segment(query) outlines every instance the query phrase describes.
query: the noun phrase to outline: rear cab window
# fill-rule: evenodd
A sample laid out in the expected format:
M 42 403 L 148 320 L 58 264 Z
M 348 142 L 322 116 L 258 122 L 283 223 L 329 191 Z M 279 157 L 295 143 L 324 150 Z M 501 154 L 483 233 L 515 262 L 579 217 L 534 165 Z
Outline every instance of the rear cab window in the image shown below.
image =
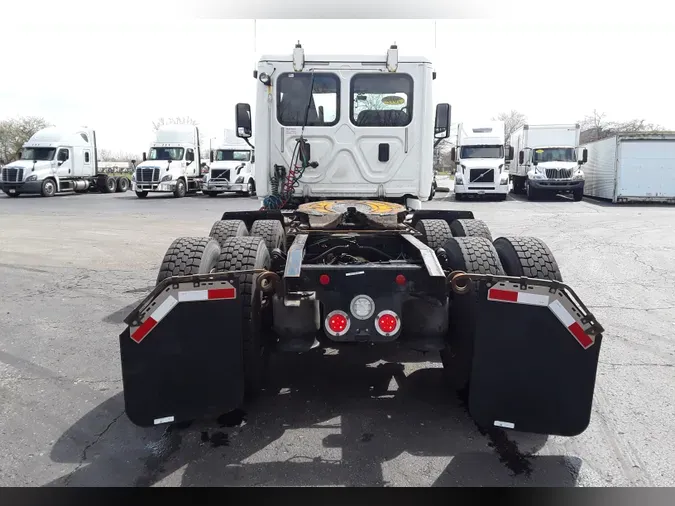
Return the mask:
M 302 126 L 307 116 L 307 126 L 335 126 L 340 120 L 340 80 L 338 76 L 332 73 L 308 72 L 299 72 L 297 73 L 283 73 L 277 79 L 277 120 L 283 126 Z
M 370 73 L 366 74 L 357 74 L 352 78 L 350 86 L 350 115 L 352 124 L 359 127 L 403 127 L 409 125 L 412 120 L 413 108 L 413 80 L 410 75 L 397 73 L 386 73 L 379 74 Z

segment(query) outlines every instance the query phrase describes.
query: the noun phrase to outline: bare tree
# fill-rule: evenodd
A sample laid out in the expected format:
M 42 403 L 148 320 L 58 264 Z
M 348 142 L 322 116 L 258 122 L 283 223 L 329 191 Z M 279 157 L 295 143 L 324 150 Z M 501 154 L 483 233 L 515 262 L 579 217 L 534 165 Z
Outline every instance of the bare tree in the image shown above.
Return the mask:
M 120 150 L 114 151 L 107 149 L 98 149 L 98 160 L 102 162 L 129 162 L 133 160 L 139 161 L 142 157 L 140 155 Z
M 19 157 L 20 150 L 24 143 L 28 141 L 36 132 L 51 125 L 44 118 L 35 116 L 24 116 L 0 121 L 0 162 L 7 163 Z
M 604 139 L 620 133 L 652 132 L 665 130 L 661 125 L 650 123 L 643 119 L 633 119 L 628 121 L 618 122 L 611 122 L 606 119 L 607 114 L 594 109 L 593 113 L 586 116 L 580 122 L 581 130 L 580 143 L 586 143 Z
M 454 174 L 456 169 L 456 164 L 451 158 L 451 151 L 454 144 L 448 139 L 442 139 L 434 148 L 433 166 L 436 171 L 451 172 L 449 173 Z
M 527 118 L 524 114 L 513 109 L 509 112 L 503 112 L 492 118 L 493 121 L 503 121 L 505 130 L 505 142 L 508 143 L 513 132 L 523 125 L 527 122 Z

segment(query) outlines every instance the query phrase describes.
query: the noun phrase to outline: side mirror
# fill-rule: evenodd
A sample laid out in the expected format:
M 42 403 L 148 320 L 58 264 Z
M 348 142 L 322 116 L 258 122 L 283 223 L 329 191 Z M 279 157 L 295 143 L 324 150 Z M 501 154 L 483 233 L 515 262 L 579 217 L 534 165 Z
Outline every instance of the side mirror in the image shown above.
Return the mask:
M 58 166 L 61 166 L 64 162 L 61 160 L 58 161 Z
M 256 154 L 252 153 L 251 158 L 251 164 L 254 164 L 255 162 L 255 155 Z
M 135 160 L 131 160 L 131 162 L 135 167 L 136 163 L 136 160 L 134 159 Z
M 588 151 L 585 147 L 582 152 L 582 158 L 579 162 L 580 165 L 583 164 L 587 163 L 588 159 Z
M 456 149 L 454 146 L 451 150 L 450 157 L 453 162 L 456 162 Z
M 236 135 L 237 137 L 246 139 L 252 137 L 252 125 L 250 105 L 245 103 L 238 103 L 236 106 Z
M 214 159 L 214 156 L 213 151 L 210 151 L 209 153 L 209 157 L 210 163 L 213 163 Z
M 513 146 L 507 146 L 507 150 L 506 161 L 510 161 L 513 160 L 514 156 L 514 150 Z
M 143 161 L 146 161 L 147 159 L 147 157 L 146 152 L 143 152 L 142 155 Z
M 440 104 L 437 104 L 435 121 L 434 136 L 437 139 L 444 139 L 450 137 L 451 113 L 451 106 L 445 102 Z
M 522 149 L 519 153 L 519 156 L 518 161 L 520 165 L 524 164 L 524 152 Z

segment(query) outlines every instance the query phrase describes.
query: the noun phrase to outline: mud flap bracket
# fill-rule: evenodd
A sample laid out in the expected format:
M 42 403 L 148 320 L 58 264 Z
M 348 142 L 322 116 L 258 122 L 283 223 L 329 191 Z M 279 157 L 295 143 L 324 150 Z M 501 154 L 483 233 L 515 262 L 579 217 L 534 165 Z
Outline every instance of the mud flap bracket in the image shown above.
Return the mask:
M 163 423 L 180 422 L 219 415 L 241 406 L 244 390 L 243 377 L 242 304 L 237 277 L 230 272 L 170 278 L 162 282 L 125 320 L 128 326 L 119 337 L 126 414 L 133 423 L 140 426 L 151 426 Z

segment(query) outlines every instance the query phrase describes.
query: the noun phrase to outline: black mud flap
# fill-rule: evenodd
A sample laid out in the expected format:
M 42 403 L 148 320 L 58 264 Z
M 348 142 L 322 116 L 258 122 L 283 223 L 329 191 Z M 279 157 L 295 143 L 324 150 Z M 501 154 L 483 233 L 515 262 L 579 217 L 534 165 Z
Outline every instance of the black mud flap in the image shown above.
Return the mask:
M 593 324 L 564 291 L 540 286 L 524 287 L 515 283 L 501 282 L 489 288 L 487 282 L 479 282 L 478 317 L 476 327 L 469 391 L 469 411 L 475 422 L 484 427 L 501 427 L 520 431 L 551 435 L 572 436 L 582 433 L 589 425 L 602 334 L 593 332 Z
M 243 400 L 244 386 L 243 380 L 242 303 L 236 279 L 198 281 L 208 275 L 193 276 L 189 282 L 175 282 L 178 278 L 170 278 L 157 287 L 125 321 L 129 325 L 120 336 L 120 345 L 125 407 L 127 416 L 134 424 L 145 427 L 165 423 L 180 422 L 216 416 L 240 407 Z

